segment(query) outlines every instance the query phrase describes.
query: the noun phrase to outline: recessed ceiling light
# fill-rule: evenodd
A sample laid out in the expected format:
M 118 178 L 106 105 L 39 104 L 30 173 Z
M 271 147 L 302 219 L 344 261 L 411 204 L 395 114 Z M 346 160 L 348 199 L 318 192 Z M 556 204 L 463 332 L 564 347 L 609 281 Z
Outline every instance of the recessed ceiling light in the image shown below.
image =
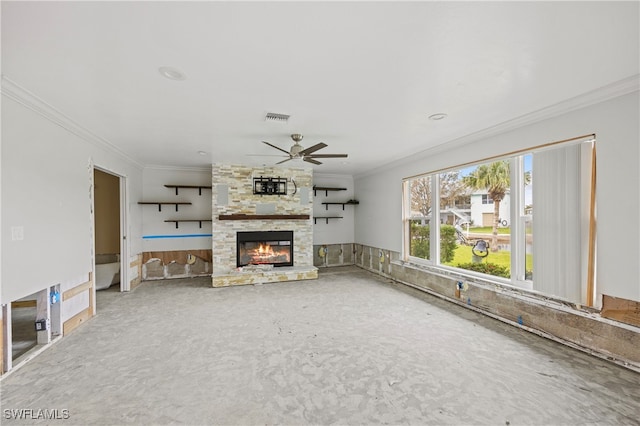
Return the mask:
M 160 74 L 169 79 L 176 80 L 185 80 L 186 78 L 185 74 L 178 70 L 174 68 L 170 67 L 160 67 L 159 70 Z
M 198 151 L 197 153 L 200 155 L 204 156 L 208 155 L 208 153 L 204 151 Z
M 447 117 L 447 114 L 445 113 L 435 113 L 437 114 L 433 114 L 428 117 L 430 120 L 437 121 L 441 120 Z

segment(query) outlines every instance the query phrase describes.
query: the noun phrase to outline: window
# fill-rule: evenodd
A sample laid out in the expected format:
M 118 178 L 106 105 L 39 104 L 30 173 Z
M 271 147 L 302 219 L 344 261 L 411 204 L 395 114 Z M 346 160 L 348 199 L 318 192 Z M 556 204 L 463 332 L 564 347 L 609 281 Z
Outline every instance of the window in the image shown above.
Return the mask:
M 409 228 L 408 247 L 410 256 L 422 259 L 430 259 L 430 234 L 429 230 L 431 222 L 431 198 L 431 180 L 430 176 L 425 176 L 410 181 L 408 187 L 411 202 L 407 224 Z
M 405 180 L 405 259 L 496 281 L 584 303 L 587 290 L 584 284 L 588 265 L 586 247 L 592 247 L 587 242 L 593 238 L 589 225 L 589 202 L 595 191 L 590 187 L 594 164 L 591 160 L 596 145 L 592 137 L 556 144 L 549 144 L 510 156 L 422 175 Z

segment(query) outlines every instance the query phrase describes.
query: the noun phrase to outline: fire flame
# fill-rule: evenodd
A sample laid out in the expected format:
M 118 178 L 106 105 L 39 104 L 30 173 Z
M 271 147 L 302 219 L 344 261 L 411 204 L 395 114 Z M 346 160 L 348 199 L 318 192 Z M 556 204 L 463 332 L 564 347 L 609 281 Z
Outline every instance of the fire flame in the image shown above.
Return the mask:
M 273 247 L 267 243 L 263 242 L 256 246 L 255 246 L 250 250 L 245 251 L 243 256 L 247 256 L 249 258 L 245 261 L 249 264 L 263 264 L 274 263 L 289 262 L 290 256 L 289 247 L 281 248 L 277 246 Z
M 258 250 L 258 254 L 261 255 L 266 255 L 271 256 L 275 255 L 270 245 L 266 244 L 264 245 L 260 244 Z

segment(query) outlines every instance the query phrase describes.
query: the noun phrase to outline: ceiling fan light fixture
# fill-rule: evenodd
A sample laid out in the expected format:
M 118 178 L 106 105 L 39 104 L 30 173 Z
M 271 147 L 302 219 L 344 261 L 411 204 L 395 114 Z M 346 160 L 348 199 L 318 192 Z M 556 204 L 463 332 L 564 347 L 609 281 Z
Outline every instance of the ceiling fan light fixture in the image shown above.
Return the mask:
M 268 112 L 265 117 L 265 121 L 279 122 L 283 122 L 286 123 L 290 117 L 290 115 L 278 113 L 274 113 Z
M 302 134 L 295 133 L 290 135 L 295 144 L 288 151 L 266 141 L 261 141 L 265 144 L 285 154 L 287 158 L 275 164 L 281 164 L 288 161 L 295 160 L 299 160 L 317 165 L 323 164 L 316 158 L 344 158 L 348 156 L 347 154 L 317 154 L 316 152 L 328 146 L 323 141 L 312 146 L 305 148 L 299 143 L 303 138 Z
M 290 155 L 293 157 L 299 157 L 300 153 L 303 149 L 303 147 L 297 142 L 291 147 L 290 151 Z

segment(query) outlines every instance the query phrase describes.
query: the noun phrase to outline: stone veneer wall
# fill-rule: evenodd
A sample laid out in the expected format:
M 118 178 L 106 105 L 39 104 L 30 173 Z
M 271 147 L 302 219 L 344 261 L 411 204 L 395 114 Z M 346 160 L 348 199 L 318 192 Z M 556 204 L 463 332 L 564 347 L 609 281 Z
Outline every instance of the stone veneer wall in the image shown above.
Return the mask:
M 236 267 L 236 231 L 247 231 L 292 230 L 294 234 L 294 267 L 313 267 L 313 199 L 311 190 L 313 174 L 312 169 L 269 167 L 252 167 L 224 164 L 212 164 L 212 234 L 213 276 L 230 274 Z M 253 195 L 253 177 L 266 177 L 278 177 L 287 179 L 287 195 Z M 219 220 L 218 215 L 247 214 L 310 215 L 308 220 Z M 292 178 L 296 185 L 291 182 Z

